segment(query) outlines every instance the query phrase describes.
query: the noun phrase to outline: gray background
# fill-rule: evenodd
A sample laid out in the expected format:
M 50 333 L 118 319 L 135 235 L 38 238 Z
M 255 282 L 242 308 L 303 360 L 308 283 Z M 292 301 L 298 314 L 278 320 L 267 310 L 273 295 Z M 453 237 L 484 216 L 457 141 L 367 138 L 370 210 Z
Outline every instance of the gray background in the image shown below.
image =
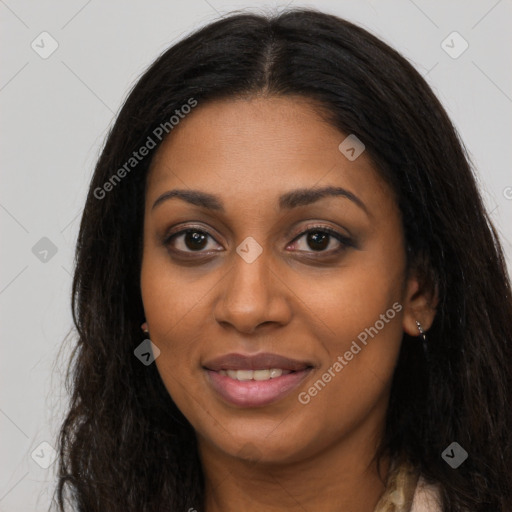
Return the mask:
M 454 121 L 477 169 L 485 202 L 502 238 L 510 270 L 512 258 L 512 174 L 510 170 L 512 143 L 511 0 L 448 1 L 440 2 L 421 0 L 282 2 L 257 2 L 212 0 L 164 1 L 50 1 L 39 3 L 17 0 L 0 0 L 1 42 L 0 104 L 2 113 L 0 220 L 1 235 L 0 302 L 2 340 L 0 366 L 0 512 L 46 511 L 54 488 L 56 463 L 44 468 L 49 462 L 66 401 L 63 377 L 72 339 L 66 342 L 59 360 L 56 355 L 72 325 L 69 301 L 73 255 L 81 211 L 92 171 L 107 132 L 132 83 L 164 49 L 194 29 L 234 9 L 269 10 L 277 7 L 310 5 L 359 23 L 404 54 L 426 78 Z M 446 53 L 440 44 L 455 30 L 468 42 L 469 48 L 456 59 Z M 33 40 L 39 51 L 51 49 L 48 36 L 38 36 L 46 30 L 58 43 L 57 51 L 44 60 L 31 46 Z M 452 53 L 461 50 L 462 40 L 447 39 Z

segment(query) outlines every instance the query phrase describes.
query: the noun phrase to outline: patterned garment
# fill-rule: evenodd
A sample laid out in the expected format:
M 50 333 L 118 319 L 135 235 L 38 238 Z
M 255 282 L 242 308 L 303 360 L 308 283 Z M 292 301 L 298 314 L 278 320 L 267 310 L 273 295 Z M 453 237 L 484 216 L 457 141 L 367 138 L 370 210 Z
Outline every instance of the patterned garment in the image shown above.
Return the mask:
M 400 464 L 392 464 L 389 473 L 386 490 L 377 505 L 374 512 L 441 512 L 440 498 L 439 491 L 436 485 L 428 484 L 409 463 L 402 463 Z

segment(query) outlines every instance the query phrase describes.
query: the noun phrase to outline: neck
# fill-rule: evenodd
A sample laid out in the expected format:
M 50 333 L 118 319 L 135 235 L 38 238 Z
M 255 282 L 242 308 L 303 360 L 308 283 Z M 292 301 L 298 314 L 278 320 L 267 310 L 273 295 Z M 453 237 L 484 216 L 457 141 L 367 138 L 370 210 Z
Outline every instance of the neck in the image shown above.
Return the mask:
M 376 438 L 361 430 L 357 434 L 357 438 L 345 439 L 312 456 L 299 458 L 287 463 L 264 460 L 250 462 L 249 456 L 244 458 L 234 457 L 221 451 L 203 439 L 198 439 L 205 480 L 205 512 L 231 512 L 243 510 L 245 512 L 282 512 L 292 510 L 322 510 L 322 512 L 338 512 L 344 510 L 355 512 L 373 512 L 378 501 L 385 489 L 385 482 L 389 467 L 389 459 L 381 460 L 381 477 L 378 473 L 376 463 L 372 461 L 377 444 L 368 440 Z

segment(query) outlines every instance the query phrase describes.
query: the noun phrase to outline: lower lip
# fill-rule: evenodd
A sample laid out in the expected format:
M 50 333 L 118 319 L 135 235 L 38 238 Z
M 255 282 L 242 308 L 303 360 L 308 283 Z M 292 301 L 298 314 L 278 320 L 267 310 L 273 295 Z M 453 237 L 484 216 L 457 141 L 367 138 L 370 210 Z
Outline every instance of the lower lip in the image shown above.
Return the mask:
M 206 370 L 210 384 L 217 393 L 229 403 L 235 405 L 242 407 L 257 407 L 267 405 L 275 402 L 283 398 L 299 386 L 309 373 L 312 367 L 304 370 L 294 372 L 275 378 L 264 381 L 246 380 L 248 381 L 239 381 L 223 375 L 211 370 Z

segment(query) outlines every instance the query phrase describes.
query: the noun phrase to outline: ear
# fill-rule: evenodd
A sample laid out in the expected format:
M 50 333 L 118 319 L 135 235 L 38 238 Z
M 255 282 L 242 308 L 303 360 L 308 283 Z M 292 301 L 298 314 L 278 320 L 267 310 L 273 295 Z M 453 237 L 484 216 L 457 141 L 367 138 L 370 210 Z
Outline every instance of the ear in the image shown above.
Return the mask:
M 430 328 L 434 320 L 437 306 L 439 301 L 437 285 L 427 285 L 425 279 L 421 279 L 418 272 L 414 271 L 409 276 L 406 283 L 404 298 L 403 302 L 404 312 L 402 319 L 404 332 L 412 336 L 418 336 L 420 335 L 416 321 L 420 322 L 422 327 L 425 332 Z

